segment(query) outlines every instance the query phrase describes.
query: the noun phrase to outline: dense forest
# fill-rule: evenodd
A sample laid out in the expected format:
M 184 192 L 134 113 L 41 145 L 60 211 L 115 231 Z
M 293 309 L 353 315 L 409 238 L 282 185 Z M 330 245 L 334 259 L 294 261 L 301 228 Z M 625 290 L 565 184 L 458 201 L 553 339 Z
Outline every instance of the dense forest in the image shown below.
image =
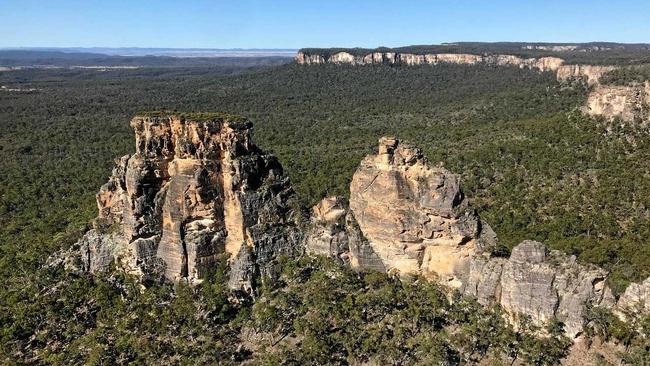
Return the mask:
M 463 177 L 463 191 L 508 248 L 525 239 L 535 239 L 611 270 L 610 285 L 618 295 L 628 283 L 650 276 L 650 170 L 650 135 L 634 127 L 583 117 L 577 110 L 586 98 L 586 87 L 559 85 L 552 74 L 506 67 L 448 65 L 407 67 L 302 66 L 290 64 L 254 70 L 225 66 L 182 68 L 149 68 L 100 72 L 89 70 L 19 70 L 0 73 L 0 85 L 37 91 L 15 92 L 0 91 L 0 273 L 5 285 L 0 290 L 0 323 L 2 327 L 0 360 L 11 364 L 18 360 L 45 364 L 168 363 L 235 363 L 247 360 L 257 364 L 301 364 L 374 362 L 398 364 L 406 358 L 425 363 L 463 364 L 489 357 L 490 352 L 536 364 L 553 364 L 565 353 L 568 343 L 549 323 L 551 338 L 540 341 L 513 331 L 470 301 L 448 301 L 433 284 L 401 282 L 384 275 L 350 272 L 323 260 L 306 259 L 285 265 L 282 283 L 263 288 L 256 302 L 229 303 L 218 270 L 213 279 L 196 288 L 164 286 L 139 290 L 130 278 L 115 274 L 90 278 L 43 267 L 49 255 L 75 242 L 96 214 L 94 195 L 109 175 L 113 160 L 134 150 L 130 118 L 140 110 L 221 111 L 248 116 L 255 124 L 255 143 L 279 156 L 305 208 L 327 195 L 346 195 L 352 174 L 362 158 L 374 148 L 379 136 L 391 134 L 420 146 L 433 164 L 440 162 Z M 637 334 L 607 314 L 594 313 L 594 333 L 625 340 L 630 364 L 648 355 Z M 269 336 L 252 345 L 238 343 L 239 336 L 252 330 Z M 352 304 L 368 304 L 360 315 Z

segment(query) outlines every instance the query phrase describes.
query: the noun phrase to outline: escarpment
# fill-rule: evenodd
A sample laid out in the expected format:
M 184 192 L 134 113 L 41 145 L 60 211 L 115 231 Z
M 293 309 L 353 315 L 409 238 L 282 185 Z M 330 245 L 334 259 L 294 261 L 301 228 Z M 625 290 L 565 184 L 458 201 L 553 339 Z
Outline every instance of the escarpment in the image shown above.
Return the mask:
M 564 59 L 550 56 L 535 58 L 525 58 L 513 55 L 501 54 L 490 54 L 480 55 L 461 53 L 435 53 L 421 54 L 394 52 L 373 52 L 363 55 L 356 55 L 350 52 L 342 51 L 331 53 L 311 53 L 301 50 L 295 57 L 296 63 L 307 65 L 331 64 L 372 65 L 405 65 L 403 66 L 449 64 L 472 65 L 482 64 L 498 66 L 511 66 L 544 72 L 553 72 L 559 82 L 567 82 L 577 80 L 585 83 L 590 89 L 587 103 L 583 109 L 584 113 L 591 116 L 601 116 L 607 119 L 619 118 L 626 122 L 641 122 L 645 125 L 650 119 L 650 87 L 649 81 L 642 85 L 606 86 L 599 84 L 605 74 L 617 70 L 618 66 L 604 65 L 566 64 Z
M 380 138 L 378 153 L 367 156 L 354 174 L 350 188 L 349 208 L 343 198 L 327 197 L 313 208 L 312 227 L 306 235 L 305 245 L 308 252 L 332 257 L 355 268 L 367 268 L 385 271 L 404 277 L 417 275 L 435 281 L 466 296 L 474 297 L 484 306 L 499 305 L 511 323 L 516 326 L 525 318 L 530 318 L 533 324 L 544 327 L 552 318 L 562 322 L 568 336 L 577 337 L 586 324 L 586 312 L 589 307 L 604 307 L 622 315 L 634 310 L 638 314 L 650 310 L 650 278 L 641 284 L 632 284 L 618 302 L 605 284 L 608 272 L 596 266 L 578 263 L 575 257 L 548 248 L 540 242 L 525 241 L 514 247 L 508 259 L 492 253 L 498 242 L 496 234 L 467 203 L 460 188 L 460 177 L 443 168 L 430 166 L 419 149 L 392 138 Z
M 513 55 L 499 54 L 480 55 L 463 53 L 438 53 L 420 54 L 393 52 L 373 52 L 363 55 L 355 55 L 349 52 L 341 51 L 330 54 L 311 53 L 300 51 L 295 57 L 296 63 L 305 65 L 332 64 L 373 65 L 403 65 L 407 66 L 420 65 L 436 65 L 445 63 L 454 64 L 470 65 L 483 64 L 499 66 L 512 66 L 546 72 L 551 72 L 555 73 L 558 81 L 566 81 L 572 79 L 582 79 L 589 85 L 596 85 L 604 74 L 615 69 L 615 66 L 602 66 L 566 64 L 562 58 L 550 56 L 535 58 L 525 58 Z
M 251 291 L 257 276 L 265 275 L 272 276 L 272 264 L 279 255 L 290 255 L 298 248 L 300 233 L 296 228 L 293 211 L 288 204 L 293 193 L 277 159 L 259 150 L 250 140 L 251 123 L 241 118 L 218 114 L 154 114 L 134 117 L 131 122 L 136 138 L 136 152 L 119 159 L 110 178 L 97 195 L 99 214 L 92 229 L 80 241 L 84 269 L 93 272 L 106 270 L 112 262 L 124 270 L 145 278 L 163 275 L 168 280 L 198 282 L 214 269 L 221 255 L 226 256 L 230 267 L 230 288 Z
M 368 65 L 379 65 L 383 64 L 394 65 L 407 65 L 407 66 L 428 64 L 435 65 L 442 63 L 463 64 L 471 65 L 482 63 L 504 66 L 508 65 L 531 68 L 537 69 L 541 71 L 557 71 L 565 61 L 556 57 L 528 58 L 523 58 L 512 55 L 481 55 L 457 53 L 442 53 L 420 54 L 393 52 L 374 52 L 363 55 L 354 55 L 351 53 L 343 51 L 334 53 L 330 55 L 314 53 L 314 54 L 301 51 L 295 56 L 295 63 L 309 65 L 332 63 L 337 64 Z

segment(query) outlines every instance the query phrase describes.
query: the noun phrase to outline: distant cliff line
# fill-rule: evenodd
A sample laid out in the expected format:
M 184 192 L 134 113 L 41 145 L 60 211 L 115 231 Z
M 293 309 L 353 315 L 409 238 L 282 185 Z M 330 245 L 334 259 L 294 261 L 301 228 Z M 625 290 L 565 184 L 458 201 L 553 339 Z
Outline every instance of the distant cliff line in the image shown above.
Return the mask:
M 465 65 L 484 64 L 498 66 L 511 66 L 530 69 L 542 72 L 551 72 L 555 73 L 557 80 L 563 82 L 576 79 L 585 81 L 587 85 L 593 88 L 589 94 L 587 103 L 582 109 L 588 115 L 605 117 L 607 119 L 619 118 L 627 122 L 642 122 L 643 125 L 647 124 L 650 107 L 650 82 L 640 85 L 630 85 L 618 86 L 600 85 L 601 78 L 607 73 L 617 69 L 621 66 L 607 65 L 567 64 L 563 58 L 551 56 L 525 58 L 519 56 L 503 54 L 480 55 L 468 53 L 435 53 L 419 54 L 377 50 L 367 53 L 358 50 L 344 51 L 338 49 L 320 52 L 304 50 L 299 51 L 295 57 L 296 63 L 304 65 L 335 64 L 368 65 L 403 65 L 407 66 L 420 65 L 456 64 Z
M 341 51 L 329 54 L 325 53 L 311 53 L 304 51 L 299 51 L 295 57 L 296 63 L 305 65 L 332 64 L 373 65 L 436 65 L 442 63 L 472 65 L 483 63 L 498 66 L 515 66 L 546 72 L 555 72 L 559 82 L 575 78 L 584 78 L 589 85 L 595 85 L 605 73 L 615 70 L 616 66 L 565 64 L 565 60 L 561 58 L 550 56 L 535 58 L 526 58 L 505 54 L 481 55 L 465 53 L 438 53 L 420 54 L 393 52 L 374 52 L 356 55 L 346 51 Z

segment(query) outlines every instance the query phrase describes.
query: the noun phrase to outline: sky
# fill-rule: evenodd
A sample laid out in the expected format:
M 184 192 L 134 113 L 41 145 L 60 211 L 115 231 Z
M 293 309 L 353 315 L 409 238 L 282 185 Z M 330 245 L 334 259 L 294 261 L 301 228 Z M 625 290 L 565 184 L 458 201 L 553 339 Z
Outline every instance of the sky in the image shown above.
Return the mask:
M 438 44 L 443 42 L 470 41 L 583 42 L 600 41 L 635 43 L 650 43 L 650 1 L 646 0 L 542 0 L 433 0 L 429 1 L 371 0 L 227 0 L 0 0 L 0 47 L 159 47 L 182 48 L 262 48 L 341 47 L 391 47 L 418 44 Z

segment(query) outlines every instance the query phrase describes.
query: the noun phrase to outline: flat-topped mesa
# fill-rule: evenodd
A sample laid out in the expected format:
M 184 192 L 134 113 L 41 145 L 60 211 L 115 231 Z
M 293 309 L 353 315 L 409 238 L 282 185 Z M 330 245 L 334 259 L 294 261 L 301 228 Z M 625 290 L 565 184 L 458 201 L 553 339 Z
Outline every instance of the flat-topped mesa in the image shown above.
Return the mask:
M 136 138 L 136 153 L 118 160 L 110 178 L 97 195 L 99 214 L 94 226 L 81 241 L 85 269 L 92 272 L 106 270 L 112 261 L 126 271 L 145 277 L 161 274 L 173 281 L 184 280 L 197 283 L 216 266 L 220 255 L 227 256 L 230 267 L 230 286 L 235 289 L 251 290 L 257 275 L 272 275 L 272 264 L 279 255 L 291 255 L 299 243 L 299 234 L 288 202 L 293 193 L 277 159 L 259 150 L 250 140 L 251 123 L 242 118 L 223 114 L 178 114 L 150 113 L 136 116 L 131 122 Z

